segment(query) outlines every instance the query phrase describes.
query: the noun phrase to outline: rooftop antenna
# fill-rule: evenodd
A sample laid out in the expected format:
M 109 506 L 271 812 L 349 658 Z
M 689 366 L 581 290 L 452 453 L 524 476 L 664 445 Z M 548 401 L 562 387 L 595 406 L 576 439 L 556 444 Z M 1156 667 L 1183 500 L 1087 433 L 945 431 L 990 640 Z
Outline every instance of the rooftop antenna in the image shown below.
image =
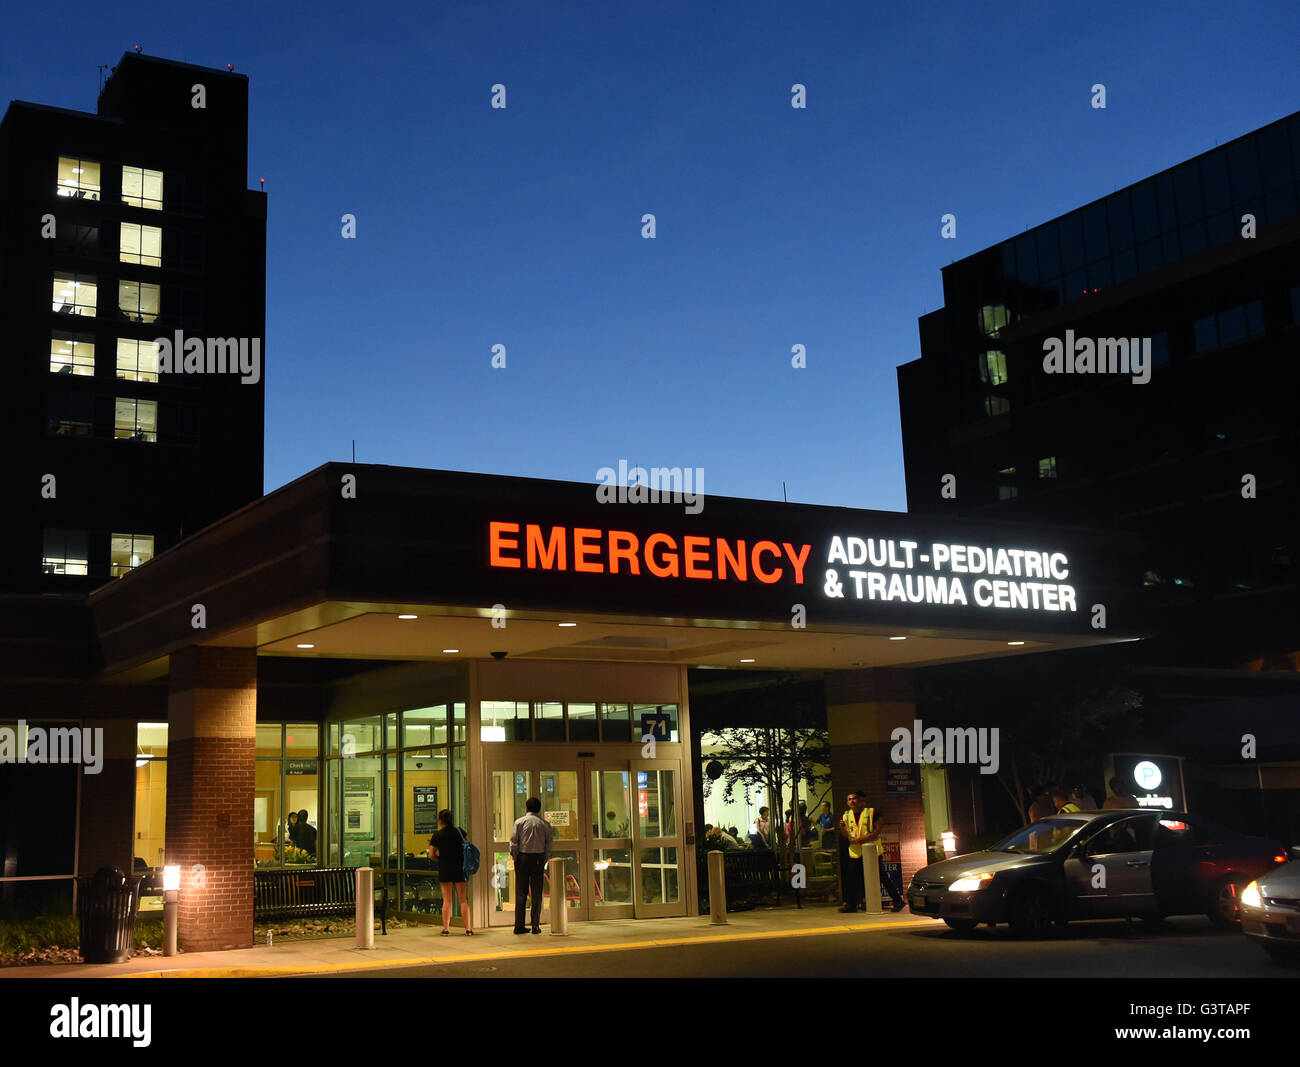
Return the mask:
M 355 438 L 352 441 L 352 461 L 355 465 L 356 460 L 355 451 Z
M 788 503 L 788 498 L 786 490 L 786 483 L 783 479 L 782 483 L 783 491 L 783 501 Z

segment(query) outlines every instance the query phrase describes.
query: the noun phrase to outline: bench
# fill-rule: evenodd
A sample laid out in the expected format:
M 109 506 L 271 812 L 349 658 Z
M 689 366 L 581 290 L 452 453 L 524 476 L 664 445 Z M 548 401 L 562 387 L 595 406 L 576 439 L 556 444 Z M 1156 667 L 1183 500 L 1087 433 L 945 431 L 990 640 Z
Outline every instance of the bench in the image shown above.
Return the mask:
M 724 879 L 728 911 L 747 910 L 755 906 L 755 899 L 774 893 L 779 905 L 781 892 L 788 884 L 788 875 L 781 867 L 777 853 L 767 849 L 724 851 Z M 708 871 L 707 864 L 709 851 L 700 852 L 700 896 L 707 901 L 708 895 Z
M 254 873 L 254 920 L 302 918 L 330 915 L 354 915 L 356 907 L 356 868 L 257 869 Z M 386 886 L 378 910 L 386 930 Z

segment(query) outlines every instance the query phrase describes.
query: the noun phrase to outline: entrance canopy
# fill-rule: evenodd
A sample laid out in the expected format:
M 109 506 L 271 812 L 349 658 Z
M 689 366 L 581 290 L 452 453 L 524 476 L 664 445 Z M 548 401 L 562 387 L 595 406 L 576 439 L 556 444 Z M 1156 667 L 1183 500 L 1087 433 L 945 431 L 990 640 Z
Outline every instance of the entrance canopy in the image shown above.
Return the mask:
M 513 658 L 657 662 L 700 666 L 786 669 L 915 666 L 1138 638 L 1132 598 L 1138 587 L 1133 539 L 1113 533 L 714 497 L 678 502 L 608 502 L 596 485 L 357 464 L 327 464 L 196 534 L 89 598 L 106 674 L 137 678 L 165 673 L 168 654 L 193 644 L 255 647 L 264 655 L 391 660 L 481 659 L 498 652 Z

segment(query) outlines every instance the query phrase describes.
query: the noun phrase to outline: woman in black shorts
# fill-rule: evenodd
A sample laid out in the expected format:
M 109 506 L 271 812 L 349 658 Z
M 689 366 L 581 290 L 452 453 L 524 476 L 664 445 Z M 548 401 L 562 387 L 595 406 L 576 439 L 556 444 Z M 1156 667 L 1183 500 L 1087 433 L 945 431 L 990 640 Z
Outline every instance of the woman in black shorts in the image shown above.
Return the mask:
M 461 913 L 465 923 L 467 936 L 473 935 L 472 918 L 467 902 L 467 891 L 463 852 L 463 839 L 459 831 L 452 826 L 452 816 L 450 810 L 444 809 L 438 813 L 439 829 L 429 841 L 438 862 L 438 876 L 441 887 L 443 928 L 441 936 L 449 936 L 449 927 L 452 910 L 453 893 L 459 900 Z

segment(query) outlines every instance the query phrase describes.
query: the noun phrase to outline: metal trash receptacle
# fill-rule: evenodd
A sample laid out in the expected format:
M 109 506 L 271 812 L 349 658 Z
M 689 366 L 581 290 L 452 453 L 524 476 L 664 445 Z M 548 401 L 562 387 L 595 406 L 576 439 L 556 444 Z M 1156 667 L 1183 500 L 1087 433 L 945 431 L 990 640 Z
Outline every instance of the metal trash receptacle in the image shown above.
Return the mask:
M 116 867 L 102 867 L 91 877 L 78 879 L 78 915 L 80 923 L 80 955 L 86 963 L 119 963 L 127 961 L 132 954 L 142 877 L 128 874 Z

